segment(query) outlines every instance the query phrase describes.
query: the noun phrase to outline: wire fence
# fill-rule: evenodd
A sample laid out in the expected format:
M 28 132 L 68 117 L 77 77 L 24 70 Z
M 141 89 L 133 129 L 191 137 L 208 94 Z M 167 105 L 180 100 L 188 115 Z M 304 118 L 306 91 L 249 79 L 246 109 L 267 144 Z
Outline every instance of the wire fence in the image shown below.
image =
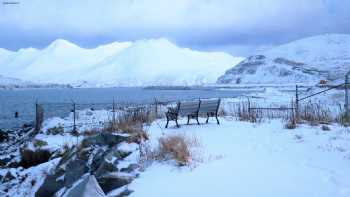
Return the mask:
M 17 118 L 15 113 L 12 117 L 0 115 L 0 119 L 3 121 L 16 122 L 12 128 L 21 128 L 23 124 L 33 124 L 38 131 L 43 125 L 44 120 L 56 117 L 66 120 L 65 129 L 70 130 L 74 130 L 79 127 L 80 128 L 85 125 L 91 127 L 100 127 L 109 122 L 114 120 L 120 113 L 127 112 L 147 111 L 155 115 L 155 117 L 160 118 L 164 116 L 164 113 L 168 105 L 176 104 L 179 100 L 178 99 L 168 100 L 162 100 L 154 98 L 153 102 L 142 103 L 122 102 L 116 102 L 111 98 L 111 102 L 91 103 L 77 103 L 73 101 L 69 102 L 54 103 L 48 102 L 37 102 L 36 104 L 25 106 L 29 108 L 28 113 L 21 113 Z M 346 80 L 345 83 L 329 87 L 327 89 L 307 95 L 301 96 L 299 88 L 301 86 L 296 86 L 295 93 L 295 97 L 291 97 L 289 102 L 270 102 L 266 105 L 250 100 L 254 97 L 245 96 L 245 99 L 241 99 L 247 104 L 245 109 L 249 114 L 253 113 L 272 118 L 284 117 L 288 114 L 292 114 L 298 117 L 302 113 L 300 109 L 304 103 L 308 102 L 308 99 L 327 94 L 327 92 L 334 89 L 345 90 L 345 95 L 347 95 L 349 84 Z M 226 109 L 230 108 L 231 114 L 238 115 L 242 107 L 242 101 L 236 101 L 234 102 L 230 102 L 230 106 L 225 106 Z M 348 109 L 347 100 L 350 97 L 345 97 L 345 109 Z M 223 99 L 229 99 L 236 98 L 238 97 L 220 97 Z M 199 99 L 210 99 L 213 97 L 208 97 L 206 98 L 196 98 Z

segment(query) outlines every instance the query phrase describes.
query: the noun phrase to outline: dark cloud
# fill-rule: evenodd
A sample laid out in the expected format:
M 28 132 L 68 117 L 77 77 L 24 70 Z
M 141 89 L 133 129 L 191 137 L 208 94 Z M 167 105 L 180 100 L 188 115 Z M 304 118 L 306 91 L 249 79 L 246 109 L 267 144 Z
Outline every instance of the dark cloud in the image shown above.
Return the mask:
M 58 0 L 47 1 L 31 0 L 17 0 L 20 4 L 0 4 L 0 47 L 4 48 L 15 49 L 32 46 L 37 47 L 44 47 L 53 40 L 60 38 L 69 40 L 85 47 L 93 47 L 97 45 L 113 41 L 121 41 L 165 37 L 182 46 L 208 50 L 219 49 L 233 51 L 251 48 L 282 43 L 307 36 L 325 33 L 350 33 L 349 16 L 350 1 L 346 0 L 217 0 L 110 0 L 101 1 L 83 0 L 78 1 Z

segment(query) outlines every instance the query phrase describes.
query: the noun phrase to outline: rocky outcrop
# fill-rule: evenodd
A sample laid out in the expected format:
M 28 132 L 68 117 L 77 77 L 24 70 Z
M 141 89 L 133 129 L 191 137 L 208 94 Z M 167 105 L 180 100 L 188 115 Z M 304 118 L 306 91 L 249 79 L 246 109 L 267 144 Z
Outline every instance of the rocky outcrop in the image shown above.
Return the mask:
M 124 166 L 123 170 L 119 167 L 119 163 L 129 156 L 132 152 L 127 151 L 120 149 L 118 145 L 122 143 L 129 143 L 133 138 L 133 136 L 108 133 L 103 132 L 85 139 L 81 142 L 80 146 L 73 149 L 67 150 L 53 172 L 47 176 L 43 183 L 36 193 L 37 197 L 51 196 L 56 195 L 60 196 L 57 192 L 61 194 L 70 189 L 84 174 L 91 174 L 96 178 L 97 182 L 104 192 L 106 193 L 130 183 L 137 176 L 137 164 L 135 163 L 130 164 L 126 169 Z

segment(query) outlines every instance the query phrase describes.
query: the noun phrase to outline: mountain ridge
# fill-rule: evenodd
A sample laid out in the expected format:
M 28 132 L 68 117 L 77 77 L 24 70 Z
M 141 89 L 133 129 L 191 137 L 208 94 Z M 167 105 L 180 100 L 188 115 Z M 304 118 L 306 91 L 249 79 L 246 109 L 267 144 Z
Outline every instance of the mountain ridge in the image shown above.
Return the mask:
M 284 84 L 289 83 L 304 83 L 313 85 L 322 82 L 329 81 L 330 83 L 340 81 L 344 79 L 344 73 L 350 69 L 350 35 L 344 34 L 327 34 L 325 35 L 319 35 L 298 40 L 282 45 L 249 57 L 225 72 L 226 73 L 218 78 L 217 83 L 222 84 L 247 84 L 280 83 Z
M 62 39 L 57 39 L 46 47 L 42 49 L 27 48 L 19 50 L 10 54 L 5 57 L 0 56 L 0 74 L 9 77 L 13 77 L 34 82 L 47 83 L 72 84 L 80 84 L 82 83 L 99 86 L 136 86 L 159 85 L 200 85 L 208 83 L 215 83 L 217 77 L 227 69 L 242 59 L 220 52 L 206 52 L 196 51 L 186 48 L 180 48 L 165 38 L 157 39 L 141 40 L 133 42 L 115 42 L 90 49 L 82 48 L 75 44 Z

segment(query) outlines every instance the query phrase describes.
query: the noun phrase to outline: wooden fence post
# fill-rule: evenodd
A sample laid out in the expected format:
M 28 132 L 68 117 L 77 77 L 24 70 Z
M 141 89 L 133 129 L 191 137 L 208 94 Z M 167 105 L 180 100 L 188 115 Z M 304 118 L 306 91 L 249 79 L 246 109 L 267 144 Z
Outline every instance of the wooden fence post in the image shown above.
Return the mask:
M 38 101 L 36 101 L 35 106 L 35 131 L 39 131 L 41 128 L 43 121 L 44 111 L 42 106 L 38 104 Z
M 251 117 L 251 106 L 249 97 L 247 98 L 248 100 L 248 118 L 250 121 Z
M 74 101 L 73 103 L 73 131 L 75 134 L 76 130 L 76 105 Z
M 350 71 L 346 74 L 345 79 L 345 89 L 344 87 L 345 91 L 345 114 L 346 122 L 349 122 L 350 120 L 350 116 L 349 101 L 349 89 L 348 91 L 349 85 L 349 81 Z
M 296 89 L 295 100 L 295 112 L 296 122 L 299 122 L 299 117 L 300 119 L 299 112 L 299 96 L 298 89 L 298 85 L 296 85 Z
M 112 114 L 112 127 L 115 128 L 115 120 L 116 122 L 115 113 L 115 101 L 113 97 L 113 99 Z
M 155 118 L 159 117 L 158 116 L 158 103 L 156 98 L 154 98 L 155 102 Z

